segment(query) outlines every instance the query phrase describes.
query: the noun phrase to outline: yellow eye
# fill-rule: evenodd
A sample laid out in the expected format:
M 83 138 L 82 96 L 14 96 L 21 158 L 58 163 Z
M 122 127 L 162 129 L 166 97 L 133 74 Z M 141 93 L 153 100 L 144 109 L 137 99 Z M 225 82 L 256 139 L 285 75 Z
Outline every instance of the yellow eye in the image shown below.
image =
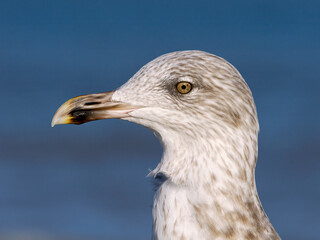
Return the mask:
M 188 82 L 179 82 L 178 84 L 177 82 L 176 88 L 178 92 L 182 94 L 186 94 L 190 92 L 192 89 L 192 84 Z

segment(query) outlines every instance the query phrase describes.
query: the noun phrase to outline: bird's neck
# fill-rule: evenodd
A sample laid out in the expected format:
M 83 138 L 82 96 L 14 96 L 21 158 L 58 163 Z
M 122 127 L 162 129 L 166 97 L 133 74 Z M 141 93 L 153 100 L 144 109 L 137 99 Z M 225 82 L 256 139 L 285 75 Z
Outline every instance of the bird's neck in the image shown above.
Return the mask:
M 257 155 L 257 133 L 250 134 L 239 131 L 233 130 L 232 134 L 225 133 L 224 135 L 209 135 L 189 136 L 174 134 L 162 134 L 159 136 L 164 147 L 163 157 L 158 165 L 151 173 L 155 175 L 160 172 L 168 177 L 175 185 L 194 186 L 201 186 L 206 184 L 210 184 L 216 187 L 230 188 L 232 184 L 236 187 L 254 189 L 255 181 L 254 173 Z M 163 135 L 167 136 L 162 139 Z
M 154 174 L 161 173 L 165 175 L 167 180 L 160 186 L 156 193 L 153 210 L 154 226 L 154 239 L 229 239 L 233 237 L 237 239 L 278 239 L 277 235 L 264 212 L 257 194 L 255 183 L 254 172 L 256 153 L 256 143 L 249 145 L 244 142 L 237 142 L 239 149 L 232 149 L 233 141 L 222 146 L 217 139 L 207 139 L 203 145 L 198 141 L 191 141 L 187 142 L 183 139 L 175 139 L 175 144 L 164 143 L 164 154 L 160 163 L 153 172 Z M 196 146 L 192 142 L 198 142 Z
M 184 239 L 240 239 L 280 239 L 273 228 L 263 210 L 258 197 L 255 191 L 251 192 L 243 193 L 240 189 L 233 192 L 226 190 L 226 192 L 222 191 L 217 191 L 214 187 L 200 188 L 184 186 L 178 186 L 169 180 L 163 183 L 156 193 L 154 202 L 153 213 L 153 239 L 162 240 L 171 239 L 169 240 Z

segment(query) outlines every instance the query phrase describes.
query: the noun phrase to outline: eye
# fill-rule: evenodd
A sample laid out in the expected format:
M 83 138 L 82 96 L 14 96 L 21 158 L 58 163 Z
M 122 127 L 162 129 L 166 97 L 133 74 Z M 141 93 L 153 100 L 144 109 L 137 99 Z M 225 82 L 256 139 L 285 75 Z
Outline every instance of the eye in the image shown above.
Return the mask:
M 192 84 L 188 82 L 179 82 L 178 84 L 177 82 L 176 88 L 178 92 L 182 94 L 186 94 L 190 92 L 192 89 Z

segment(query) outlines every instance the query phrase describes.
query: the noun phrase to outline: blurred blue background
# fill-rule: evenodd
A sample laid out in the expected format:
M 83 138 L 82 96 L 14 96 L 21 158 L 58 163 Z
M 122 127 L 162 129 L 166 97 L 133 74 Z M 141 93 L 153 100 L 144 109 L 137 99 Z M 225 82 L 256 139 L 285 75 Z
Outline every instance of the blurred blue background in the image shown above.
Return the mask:
M 54 112 L 65 100 L 78 95 L 112 90 L 122 85 L 142 66 L 157 56 L 176 50 L 197 49 L 211 52 L 228 60 L 239 70 L 250 86 L 256 101 L 261 129 L 259 137 L 259 157 L 256 172 L 257 187 L 265 210 L 282 239 L 320 239 L 320 78 L 320 1 L 312 1 L 104 1 L 8 1 L 0 0 L 0 92 L 1 119 L 0 132 L 0 240 L 89 239 L 150 239 L 151 233 L 153 188 L 150 179 L 145 177 L 157 164 L 161 157 L 162 150 L 158 141 L 150 131 L 140 126 L 120 120 L 99 121 L 79 126 L 59 126 L 52 129 L 50 123 Z

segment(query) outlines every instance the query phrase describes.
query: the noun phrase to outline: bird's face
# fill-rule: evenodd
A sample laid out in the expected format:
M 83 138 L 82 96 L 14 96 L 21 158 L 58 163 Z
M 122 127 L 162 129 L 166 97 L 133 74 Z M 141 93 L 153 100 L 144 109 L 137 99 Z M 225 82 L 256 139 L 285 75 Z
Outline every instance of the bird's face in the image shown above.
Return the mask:
M 210 128 L 237 128 L 242 125 L 249 125 L 254 128 L 258 128 L 255 107 L 249 88 L 236 69 L 226 61 L 213 55 L 199 51 L 183 51 L 163 55 L 152 61 L 143 67 L 125 84 L 116 91 L 80 96 L 69 100 L 58 109 L 52 121 L 52 126 L 59 124 L 81 124 L 86 122 L 100 119 L 115 118 L 125 119 L 148 127 L 161 134 L 162 131 L 174 131 L 182 135 L 195 136 L 195 129 L 202 128 L 205 135 Z

